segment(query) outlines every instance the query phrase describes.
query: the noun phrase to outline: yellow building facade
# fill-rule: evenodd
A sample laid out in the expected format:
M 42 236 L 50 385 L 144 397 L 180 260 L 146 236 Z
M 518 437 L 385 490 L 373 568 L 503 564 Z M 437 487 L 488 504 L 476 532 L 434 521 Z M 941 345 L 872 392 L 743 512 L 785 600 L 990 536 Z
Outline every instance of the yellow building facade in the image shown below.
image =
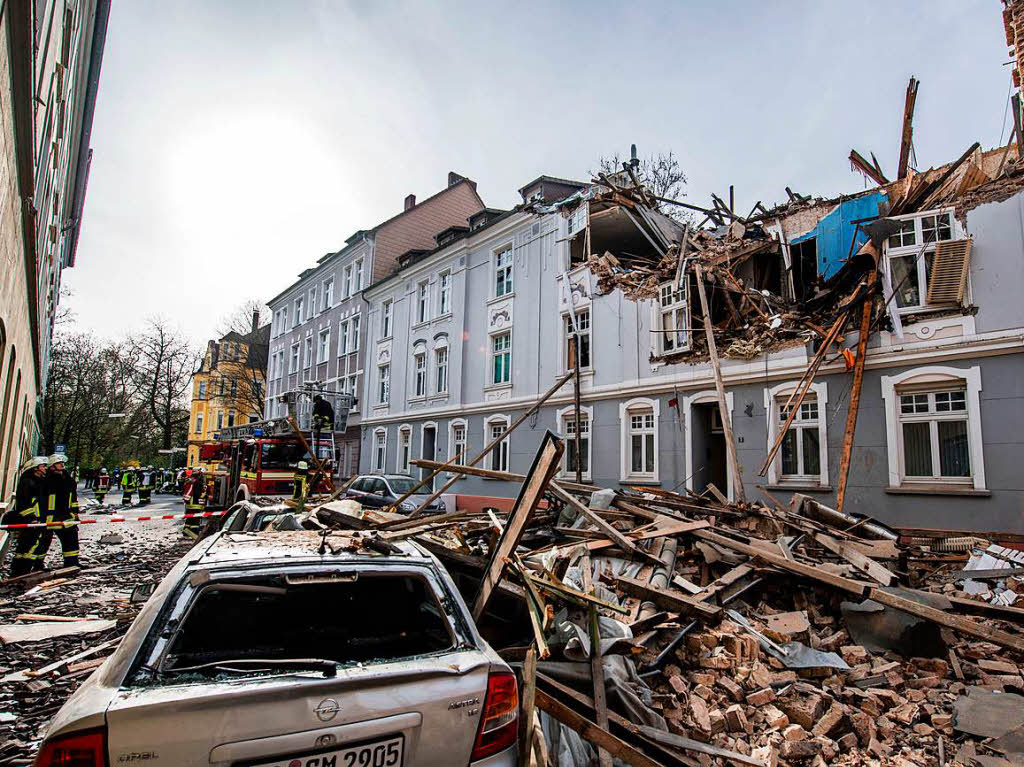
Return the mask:
M 203 466 L 208 471 L 215 466 L 200 459 L 201 447 L 216 441 L 215 436 L 222 429 L 239 424 L 262 420 L 262 415 L 265 396 L 265 382 L 270 326 L 257 327 L 258 318 L 254 314 L 252 330 L 244 335 L 233 331 L 216 341 L 209 341 L 200 367 L 193 376 L 193 383 L 187 457 L 187 467 Z

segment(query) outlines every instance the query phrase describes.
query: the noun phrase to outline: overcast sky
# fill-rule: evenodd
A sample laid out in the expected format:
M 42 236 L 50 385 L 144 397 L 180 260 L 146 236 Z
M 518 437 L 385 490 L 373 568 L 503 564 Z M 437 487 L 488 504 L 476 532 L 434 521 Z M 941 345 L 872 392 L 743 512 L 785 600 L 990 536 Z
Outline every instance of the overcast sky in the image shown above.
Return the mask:
M 885 172 L 894 174 L 907 78 L 919 78 L 914 140 L 919 168 L 954 160 L 976 139 L 986 148 L 997 145 L 1003 132 L 1010 76 L 999 1 L 989 0 L 814 2 L 425 2 L 113 0 L 92 141 L 94 152 L 77 265 L 65 275 L 79 327 L 115 337 L 157 314 L 170 319 L 202 345 L 226 313 L 249 299 L 267 300 L 352 233 L 396 214 L 408 192 L 423 199 L 441 188 L 450 169 L 472 178 L 489 207 L 510 207 L 519 201 L 515 190 L 541 173 L 583 179 L 601 154 L 673 150 L 688 176 L 687 198 L 700 205 L 735 183 L 738 209 L 781 200 L 787 185 L 802 193 L 827 196 L 864 188 L 862 177 L 849 171 L 848 150 L 875 151 Z

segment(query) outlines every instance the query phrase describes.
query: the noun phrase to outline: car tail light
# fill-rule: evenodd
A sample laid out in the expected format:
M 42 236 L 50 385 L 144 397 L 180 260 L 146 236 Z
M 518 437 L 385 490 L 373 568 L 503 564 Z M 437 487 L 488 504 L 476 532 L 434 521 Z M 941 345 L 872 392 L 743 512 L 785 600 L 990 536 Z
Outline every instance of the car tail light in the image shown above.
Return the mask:
M 471 756 L 471 761 L 482 759 L 502 751 L 517 742 L 518 732 L 518 715 L 519 705 L 516 678 L 513 673 L 506 671 L 490 672 L 479 729 Z
M 76 732 L 50 739 L 44 742 L 34 762 L 32 767 L 107 767 L 106 744 L 106 727 Z

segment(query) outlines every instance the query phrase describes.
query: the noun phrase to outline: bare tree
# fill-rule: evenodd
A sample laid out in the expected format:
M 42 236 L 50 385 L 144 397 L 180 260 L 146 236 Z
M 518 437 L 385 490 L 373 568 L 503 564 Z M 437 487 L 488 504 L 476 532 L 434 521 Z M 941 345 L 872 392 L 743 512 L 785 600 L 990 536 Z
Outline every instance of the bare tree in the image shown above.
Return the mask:
M 133 378 L 158 432 L 160 448 L 169 450 L 175 441 L 175 436 L 182 440 L 186 431 L 190 415 L 189 398 L 191 379 L 198 362 L 199 356 L 186 339 L 181 336 L 162 319 L 150 319 L 147 326 L 142 333 L 130 338 L 129 342 L 137 356 Z
M 260 302 L 252 299 L 245 302 L 223 318 L 216 328 L 222 339 L 232 333 L 244 338 L 248 348 L 239 351 L 230 372 L 237 382 L 237 401 L 247 413 L 262 417 L 264 413 L 266 378 L 269 348 L 269 329 L 264 326 L 270 321 L 270 309 Z
M 635 171 L 638 179 L 650 193 L 657 197 L 677 200 L 685 196 L 686 176 L 673 152 L 650 154 L 644 158 L 640 158 Z M 624 159 L 617 152 L 610 155 L 602 156 L 598 162 L 598 170 L 608 175 L 623 174 L 628 181 L 628 175 L 624 172 Z M 690 216 L 679 206 L 663 205 L 661 209 L 664 213 L 680 220 L 686 220 Z

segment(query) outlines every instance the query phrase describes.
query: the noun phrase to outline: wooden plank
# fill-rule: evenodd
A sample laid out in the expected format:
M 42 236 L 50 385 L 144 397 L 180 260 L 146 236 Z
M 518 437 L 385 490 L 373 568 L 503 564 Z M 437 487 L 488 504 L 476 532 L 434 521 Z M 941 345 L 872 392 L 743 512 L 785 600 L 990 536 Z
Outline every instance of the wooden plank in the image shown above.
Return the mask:
M 522 690 L 520 712 L 520 753 L 527 756 L 532 752 L 534 737 L 534 730 L 533 723 L 535 706 L 536 672 L 537 657 L 535 648 L 531 646 L 527 651 L 522 668 Z
M 709 354 L 715 381 L 718 402 L 726 445 L 728 462 L 732 480 L 734 497 L 741 504 L 746 501 L 741 468 L 738 457 L 734 433 L 732 427 L 732 419 L 727 404 L 725 389 L 715 343 L 713 325 L 711 324 L 710 313 L 704 283 L 704 274 L 700 264 L 695 264 L 696 280 L 704 318 L 704 326 L 707 339 Z
M 529 520 L 536 509 L 551 479 L 557 470 L 564 447 L 562 440 L 548 432 L 544 438 L 506 524 L 505 529 L 491 556 L 474 605 L 473 618 L 478 621 L 485 610 L 493 590 L 503 577 L 508 559 L 514 552 Z
M 952 629 L 960 633 L 979 638 L 1018 652 L 1024 652 L 1024 636 L 1010 634 L 995 628 L 983 622 L 975 622 L 963 617 L 948 613 L 887 592 L 877 588 L 871 588 L 868 596 L 872 600 Z
M 900 149 L 898 164 L 897 179 L 902 179 L 907 175 L 913 131 L 913 118 L 919 82 L 912 76 L 908 83 L 906 94 Z
M 711 583 L 702 590 L 692 596 L 699 602 L 708 602 L 715 598 L 719 593 L 739 580 L 753 572 L 754 568 L 750 565 L 746 564 L 742 564 L 733 568 Z
M 657 589 L 641 581 L 623 576 L 606 575 L 606 578 L 624 590 L 628 594 L 653 603 L 664 609 L 688 615 L 693 615 L 707 619 L 717 618 L 721 612 L 720 608 L 710 606 L 695 598 L 673 589 Z
M 547 591 L 565 599 L 575 602 L 584 607 L 599 607 L 623 614 L 629 614 L 627 609 L 600 599 L 592 594 L 579 591 L 568 586 L 540 578 L 527 572 L 526 576 L 534 588 Z
M 883 186 L 889 183 L 887 179 L 870 163 L 858 152 L 854 149 L 850 150 L 849 161 L 861 172 L 873 180 L 878 186 Z
M 729 761 L 754 767 L 766 767 L 765 763 L 752 757 L 733 751 L 674 734 L 648 726 L 641 725 L 632 727 L 639 734 L 667 746 L 723 758 Z
M 536 691 L 536 705 L 555 719 L 576 732 L 583 738 L 597 747 L 605 749 L 614 757 L 636 767 L 662 767 L 659 763 L 650 758 L 633 746 L 613 735 L 606 729 L 600 727 L 539 688 Z
M 521 483 L 526 479 L 525 475 L 516 473 L 499 471 L 473 466 L 460 465 L 451 466 L 446 470 L 457 474 Z M 562 488 L 576 492 L 590 493 L 602 489 L 596 485 L 580 484 L 560 480 L 559 483 Z M 446 466 L 440 462 L 423 459 L 412 459 L 411 464 L 420 468 L 431 469 Z
M 880 564 L 869 558 L 852 545 L 839 541 L 823 533 L 816 533 L 813 537 L 820 544 L 833 553 L 843 558 L 857 569 L 883 585 L 891 585 L 896 579 L 896 575 Z
M 552 481 L 548 486 L 548 491 L 571 506 L 624 550 L 638 556 L 645 556 L 647 552 L 640 552 L 634 543 L 586 505 L 582 503 L 556 482 Z
M 596 606 L 592 604 L 588 611 L 591 651 L 591 673 L 594 691 L 594 708 L 597 725 L 604 730 L 608 730 L 609 723 L 603 664 L 600 648 L 599 620 Z M 598 752 L 600 767 L 612 767 L 612 756 L 606 749 L 599 747 Z M 589 555 L 583 559 L 588 573 L 590 569 Z M 588 583 L 588 591 L 593 592 L 592 584 Z
M 73 575 L 79 572 L 80 568 L 75 566 L 54 570 L 29 573 L 24 575 L 10 578 L 0 581 L 0 586 L 21 585 L 30 586 L 53 579 L 62 578 Z

